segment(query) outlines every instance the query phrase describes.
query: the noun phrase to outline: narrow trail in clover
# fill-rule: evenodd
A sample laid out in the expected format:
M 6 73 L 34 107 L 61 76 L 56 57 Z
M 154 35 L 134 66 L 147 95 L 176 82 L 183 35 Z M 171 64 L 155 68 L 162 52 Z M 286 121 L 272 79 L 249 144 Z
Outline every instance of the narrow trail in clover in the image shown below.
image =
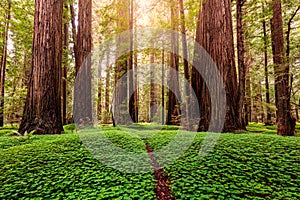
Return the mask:
M 163 176 L 163 169 L 160 169 L 158 164 L 155 158 L 151 149 L 147 143 L 146 145 L 146 149 L 151 160 L 151 163 L 154 169 L 154 174 L 156 181 L 157 179 L 157 184 L 155 190 L 156 196 L 158 200 L 173 200 L 176 198 L 171 197 L 170 185 L 170 181 L 168 177 L 168 175 Z

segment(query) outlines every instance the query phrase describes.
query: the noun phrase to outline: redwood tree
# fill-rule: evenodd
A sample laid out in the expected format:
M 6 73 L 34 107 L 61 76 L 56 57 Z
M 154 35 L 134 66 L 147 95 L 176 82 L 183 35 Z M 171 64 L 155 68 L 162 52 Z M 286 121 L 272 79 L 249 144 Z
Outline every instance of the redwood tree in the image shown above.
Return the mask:
M 5 78 L 6 66 L 7 56 L 8 38 L 9 29 L 11 14 L 11 2 L 12 1 L 8 0 L 8 6 L 7 13 L 4 30 L 4 40 L 2 47 L 0 69 L 0 126 L 3 126 L 4 124 L 4 94 Z
M 294 135 L 295 129 L 295 119 L 292 115 L 290 106 L 289 73 L 289 66 L 286 62 L 285 53 L 283 31 L 282 13 L 281 6 L 281 0 L 273 0 L 272 2 L 273 16 L 271 21 L 271 25 L 273 57 L 274 66 L 275 82 L 275 97 L 277 110 L 276 115 L 277 113 L 277 123 L 278 127 L 277 134 L 279 135 L 290 136 Z
M 92 47 L 92 0 L 78 0 L 78 27 L 75 52 L 76 68 L 76 81 L 75 85 L 74 108 L 74 119 L 76 123 L 80 123 L 80 125 L 84 126 L 88 125 L 89 126 L 93 125 L 92 106 L 91 81 L 91 59 L 90 55 Z
M 245 127 L 239 123 L 237 110 L 238 90 L 237 77 L 235 65 L 234 53 L 233 34 L 231 10 L 231 0 L 211 0 L 209 1 L 201 1 L 201 7 L 198 18 L 199 22 L 197 27 L 196 40 L 210 55 L 217 66 L 219 70 L 225 86 L 227 104 L 225 124 L 224 125 L 223 132 L 234 132 L 235 130 L 244 129 Z M 192 78 L 192 85 L 197 95 L 200 106 L 201 117 L 198 131 L 204 131 L 208 129 L 208 126 L 211 120 L 217 120 L 215 119 L 210 119 L 211 115 L 211 106 L 208 89 L 203 82 L 203 79 L 199 78 L 199 74 L 193 69 Z M 201 74 L 204 75 L 209 76 L 209 74 Z M 195 55 L 197 56 L 197 51 Z
M 168 110 L 166 122 L 167 125 L 178 125 L 178 119 L 180 115 L 179 101 L 179 90 L 178 73 L 174 72 L 178 72 L 179 66 L 179 46 L 178 48 L 179 39 L 177 35 L 173 33 L 172 32 L 171 43 L 171 47 L 173 51 L 170 56 L 170 68 L 173 70 L 170 70 L 169 77 L 169 86 L 170 88 L 168 96 L 169 96 L 168 101 Z M 171 22 L 172 28 L 174 31 L 178 30 L 178 26 L 177 22 L 178 18 L 178 4 L 174 2 L 176 1 L 171 1 Z
M 61 116 L 60 86 L 62 57 L 62 22 L 63 0 L 35 0 L 34 34 L 32 52 L 32 61 L 31 70 L 26 101 L 21 124 L 19 130 L 21 134 L 34 130 L 39 134 L 57 134 L 63 131 Z

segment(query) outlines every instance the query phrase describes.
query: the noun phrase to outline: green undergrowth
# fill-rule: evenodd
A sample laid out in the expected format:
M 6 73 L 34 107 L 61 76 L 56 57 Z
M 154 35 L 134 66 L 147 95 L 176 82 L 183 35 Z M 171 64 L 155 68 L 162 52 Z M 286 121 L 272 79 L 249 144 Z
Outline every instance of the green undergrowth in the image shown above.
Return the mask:
M 204 157 L 200 158 L 199 155 L 206 134 L 202 133 L 198 133 L 194 142 L 187 152 L 179 159 L 166 167 L 164 171 L 169 175 L 171 182 L 171 188 L 176 199 L 300 199 L 300 191 L 299 187 L 300 183 L 300 138 L 294 137 L 283 137 L 274 135 L 265 135 L 243 134 L 239 135 L 227 134 L 222 134 L 211 152 Z M 161 140 L 157 143 L 153 141 L 152 146 L 161 145 Z M 169 137 L 172 137 L 172 132 Z
M 247 130 L 249 133 L 262 134 L 276 134 L 277 132 L 277 126 L 275 125 L 268 125 L 268 126 L 262 123 L 249 123 L 248 127 L 247 125 Z M 297 123 L 296 125 L 295 136 L 300 136 L 300 123 Z
M 0 199 L 154 199 L 155 195 L 154 191 L 155 183 L 152 173 L 135 174 L 122 172 L 105 165 L 95 159 L 83 144 L 78 135 L 70 133 L 71 134 L 34 136 L 29 140 L 22 143 L 17 143 L 13 137 L 4 136 L 0 138 L 0 158 L 0 168 L 1 173 L 0 180 Z M 124 135 L 124 139 L 118 133 L 116 137 L 110 136 L 116 143 L 118 141 L 135 144 L 134 139 Z M 133 147 L 137 149 L 140 147 Z
M 160 164 L 167 164 L 163 171 L 170 177 L 172 194 L 177 199 L 300 199 L 300 137 L 283 137 L 267 131 L 276 131 L 276 126 L 265 126 L 261 124 L 250 124 L 248 128 L 249 132 L 238 134 L 225 134 L 215 135 L 216 144 L 210 142 L 202 143 L 209 134 L 203 133 L 192 133 L 178 130 L 178 127 L 170 127 L 157 124 L 135 124 L 130 126 L 113 127 L 109 125 L 102 126 L 101 129 L 90 129 L 75 131 L 75 125 L 64 126 L 65 134 L 57 135 L 35 135 L 24 141 L 18 140 L 8 132 L 1 134 L 1 131 L 16 131 L 16 128 L 11 127 L 0 129 L 0 172 L 0 199 L 155 199 L 155 186 L 156 182 L 152 171 L 144 173 L 127 173 L 123 170 L 137 169 L 135 165 L 142 163 L 149 167 L 150 161 L 145 148 L 146 143 L 150 145 L 155 157 Z M 127 157 L 121 153 L 125 152 L 145 155 L 141 158 Z M 206 150 L 213 147 L 210 153 L 203 157 L 198 156 L 203 146 Z M 185 144 L 189 147 L 184 150 Z M 162 148 L 166 153 L 162 154 Z M 180 154 L 177 160 L 176 154 Z M 300 126 L 296 124 L 299 131 Z

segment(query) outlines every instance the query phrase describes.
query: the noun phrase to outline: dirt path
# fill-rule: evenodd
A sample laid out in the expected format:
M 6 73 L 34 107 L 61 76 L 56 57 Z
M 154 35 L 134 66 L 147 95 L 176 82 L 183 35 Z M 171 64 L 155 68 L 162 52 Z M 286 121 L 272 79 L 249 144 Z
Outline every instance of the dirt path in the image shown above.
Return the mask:
M 157 185 L 155 189 L 156 196 L 158 200 L 173 200 L 176 198 L 171 197 L 171 192 L 169 186 L 170 186 L 170 182 L 168 176 L 166 175 L 165 177 L 163 174 L 163 169 L 159 169 L 159 166 L 156 160 L 155 159 L 152 151 L 148 144 L 146 144 L 146 149 L 151 160 L 152 165 L 154 169 L 154 174 L 155 178 L 157 181 Z

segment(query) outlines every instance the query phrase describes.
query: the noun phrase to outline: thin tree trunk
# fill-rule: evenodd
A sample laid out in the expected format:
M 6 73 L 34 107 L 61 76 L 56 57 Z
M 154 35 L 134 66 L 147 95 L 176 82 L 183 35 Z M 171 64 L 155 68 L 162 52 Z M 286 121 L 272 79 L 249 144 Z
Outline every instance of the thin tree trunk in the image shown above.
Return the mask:
M 109 109 L 110 101 L 109 103 L 110 99 L 109 97 L 110 95 L 110 80 L 111 66 L 107 64 L 106 69 L 105 86 L 105 106 L 104 110 L 105 108 L 104 123 L 107 124 L 108 124 L 109 120 Z M 107 60 L 108 62 L 106 63 L 109 63 L 110 59 L 109 54 L 109 50 L 107 53 Z
M 102 118 L 102 91 L 103 85 L 102 80 L 103 82 L 102 77 L 102 68 L 100 63 L 99 75 L 98 73 L 99 78 L 98 83 L 98 94 L 97 115 L 98 122 L 102 123 L 101 122 Z M 109 65 L 109 61 L 107 58 L 107 64 L 105 65 Z
M 138 80 L 138 76 L 137 78 L 138 72 L 138 61 L 137 54 L 135 51 L 134 56 L 134 82 L 136 90 L 135 92 L 134 90 L 134 114 L 135 120 L 134 120 L 137 124 L 139 121 L 139 112 L 138 101 L 139 95 Z
M 77 49 L 77 33 L 75 21 L 75 13 L 73 4 L 73 0 L 72 3 L 70 5 L 70 13 L 71 17 L 72 33 L 73 44 L 73 48 L 75 60 L 75 66 L 76 66 L 80 65 L 78 64 L 79 60 L 78 62 Z
M 188 83 L 190 82 L 189 65 L 187 58 L 188 59 L 187 43 L 186 32 L 185 17 L 183 0 L 179 0 L 180 18 L 180 22 L 182 37 L 182 49 L 183 57 L 184 75 L 187 82 Z M 185 111 L 186 111 L 185 115 L 186 122 L 183 123 L 185 123 L 184 126 L 189 130 L 191 129 L 190 118 L 190 94 L 190 88 L 188 84 L 187 85 L 186 83 L 185 92 L 186 104 Z
M 289 79 L 289 67 L 286 62 L 284 58 L 285 54 L 284 47 L 283 26 L 282 17 L 281 4 L 281 0 L 273 0 L 272 4 L 273 12 L 273 17 L 271 23 L 271 28 L 273 48 L 274 71 L 275 73 L 275 87 L 277 114 L 277 121 L 278 127 L 277 134 L 285 136 L 293 136 L 295 132 L 295 119 L 292 115 L 290 105 Z
M 66 115 L 67 111 L 67 73 L 69 65 L 68 59 L 69 53 L 68 54 L 69 44 L 69 21 L 67 20 L 67 16 L 64 16 L 64 21 L 65 19 L 64 26 L 64 31 L 63 46 L 64 51 L 63 62 L 63 70 L 62 75 L 63 73 L 62 84 L 62 121 L 63 125 L 66 125 L 67 123 Z M 66 2 L 63 3 L 65 4 L 64 6 L 66 11 L 68 11 L 68 7 L 69 8 Z
M 162 50 L 162 66 L 161 73 L 162 79 L 161 86 L 162 84 L 161 93 L 161 97 L 162 95 L 161 102 L 162 108 L 161 113 L 161 117 L 162 125 L 166 124 L 165 123 L 165 89 L 164 85 L 165 79 L 165 52 L 166 51 Z
M 60 100 L 61 96 L 60 91 L 62 55 L 62 24 L 63 2 L 62 0 L 35 0 L 34 33 L 32 55 L 32 63 L 27 95 L 21 124 L 19 130 L 21 134 L 34 130 L 39 134 L 57 134 L 62 132 L 63 130 L 61 118 L 61 102 Z
M 238 96 L 237 111 L 239 123 L 242 128 L 246 129 L 245 125 L 243 109 L 244 107 L 245 98 L 246 72 L 244 58 L 245 49 L 244 48 L 244 42 L 243 23 L 242 21 L 243 17 L 243 13 L 242 8 L 244 4 L 245 0 L 237 0 L 236 2 L 237 16 L 237 48 L 238 54 L 237 52 L 238 58 L 238 69 L 239 75 Z
M 154 122 L 155 121 L 155 117 L 158 110 L 158 94 L 157 96 L 158 89 L 156 84 L 155 83 L 155 70 L 156 72 L 155 65 L 155 54 L 156 53 L 152 52 L 150 54 L 150 64 L 151 62 L 150 71 L 150 106 L 150 117 L 149 115 L 150 122 Z
M 272 112 L 270 108 L 270 93 L 269 80 L 268 63 L 268 50 L 267 37 L 267 33 L 266 22 L 267 21 L 263 20 L 263 31 L 264 49 L 264 63 L 265 69 L 264 67 L 265 73 L 265 82 L 266 92 L 267 116 L 265 123 L 267 125 L 271 125 L 272 123 Z M 265 12 L 264 6 L 263 8 L 263 12 Z
M 10 24 L 11 14 L 11 1 L 9 0 L 8 2 L 7 15 L 4 30 L 4 43 L 2 49 L 1 63 L 0 76 L 0 126 L 2 127 L 4 124 L 4 98 L 5 80 L 7 55 L 8 37 L 8 33 Z
M 134 22 L 134 15 L 133 0 L 129 0 L 130 9 L 129 14 L 130 14 L 129 21 L 130 39 L 130 50 L 128 64 L 128 90 L 129 96 L 128 94 L 129 100 L 129 112 L 132 120 L 135 124 L 137 121 L 136 122 L 135 112 L 136 112 L 135 108 L 136 108 L 135 104 L 136 104 L 134 96 L 135 91 L 133 90 L 134 88 L 134 73 L 133 64 L 134 60 L 133 55 L 133 32 L 134 26 L 133 28 Z

